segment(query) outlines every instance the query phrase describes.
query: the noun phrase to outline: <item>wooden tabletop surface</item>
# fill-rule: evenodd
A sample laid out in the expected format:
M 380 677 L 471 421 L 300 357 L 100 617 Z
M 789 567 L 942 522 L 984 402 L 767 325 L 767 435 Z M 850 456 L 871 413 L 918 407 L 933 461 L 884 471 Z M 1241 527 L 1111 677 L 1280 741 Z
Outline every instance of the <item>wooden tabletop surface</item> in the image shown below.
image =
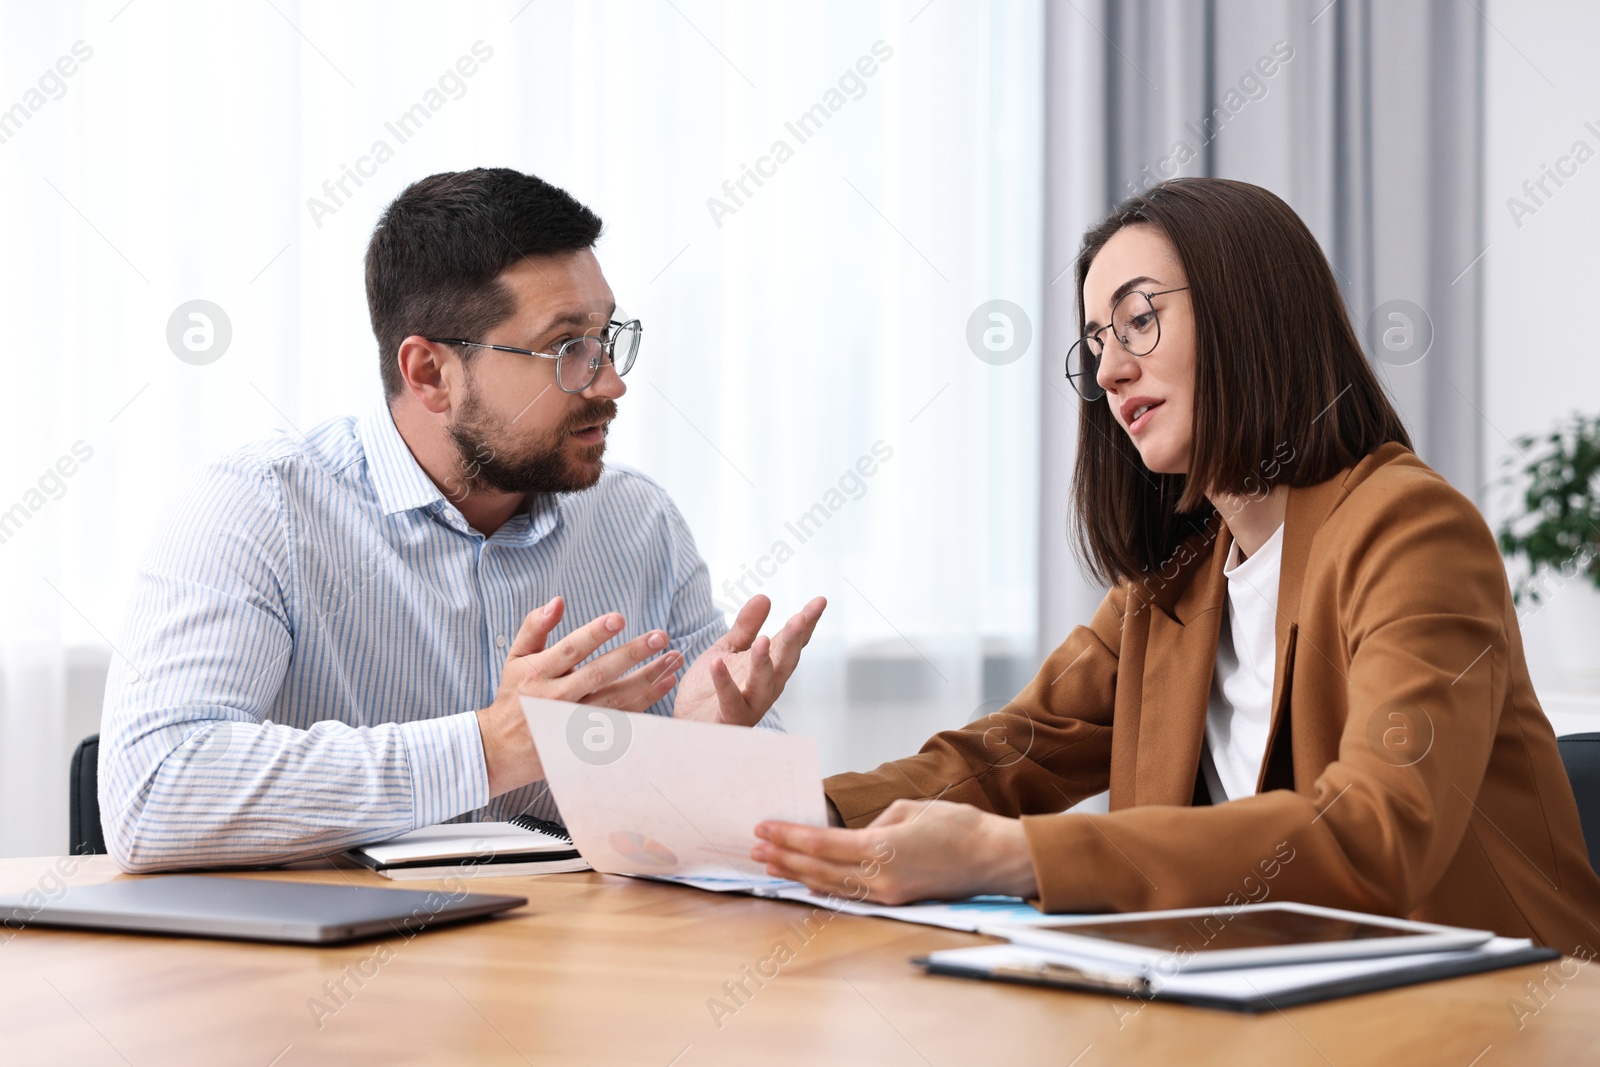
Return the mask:
M 1104 1064 L 1443 1064 L 1462 1067 L 1600 1062 L 1600 974 L 1574 959 L 1251 1016 L 1187 1007 L 924 975 L 908 958 L 935 949 L 985 943 L 976 936 L 878 919 L 822 913 L 805 941 L 798 931 L 810 908 L 593 874 L 473 880 L 473 890 L 527 896 L 530 904 L 503 919 L 340 947 L 321 948 L 25 928 L 0 934 L 0 1064 L 293 1066 L 309 1064 L 627 1064 L 686 1067 L 708 1064 L 1042 1064 L 1082 1067 Z M 73 885 L 118 877 L 106 856 L 0 860 L 0 893 L 50 892 L 63 865 Z M 387 881 L 368 871 L 327 868 L 243 873 L 250 877 L 431 889 L 438 883 Z M 730 997 L 727 982 L 750 991 Z

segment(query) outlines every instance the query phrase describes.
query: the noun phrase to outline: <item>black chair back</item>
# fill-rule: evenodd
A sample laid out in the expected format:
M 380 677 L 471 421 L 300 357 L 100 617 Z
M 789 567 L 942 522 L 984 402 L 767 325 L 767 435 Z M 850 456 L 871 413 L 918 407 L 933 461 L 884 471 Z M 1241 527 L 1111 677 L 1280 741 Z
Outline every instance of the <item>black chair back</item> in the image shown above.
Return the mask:
M 107 850 L 103 836 L 97 792 L 97 777 L 99 734 L 93 734 L 81 741 L 71 759 L 69 779 L 69 853 L 76 855 L 105 854 Z
M 1558 748 L 1575 796 L 1591 865 L 1600 873 L 1600 732 L 1567 735 L 1558 739 Z

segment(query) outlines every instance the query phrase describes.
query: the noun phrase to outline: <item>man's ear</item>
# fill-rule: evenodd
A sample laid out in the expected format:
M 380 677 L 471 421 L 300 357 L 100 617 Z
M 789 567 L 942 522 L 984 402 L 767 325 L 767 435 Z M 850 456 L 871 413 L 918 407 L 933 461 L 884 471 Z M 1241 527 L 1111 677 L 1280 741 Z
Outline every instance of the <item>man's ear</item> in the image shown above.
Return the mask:
M 418 335 L 409 335 L 402 341 L 397 354 L 397 364 L 405 389 L 420 402 L 425 409 L 434 414 L 441 414 L 449 411 L 452 405 L 451 383 L 459 379 L 460 359 L 449 346 L 436 344 Z

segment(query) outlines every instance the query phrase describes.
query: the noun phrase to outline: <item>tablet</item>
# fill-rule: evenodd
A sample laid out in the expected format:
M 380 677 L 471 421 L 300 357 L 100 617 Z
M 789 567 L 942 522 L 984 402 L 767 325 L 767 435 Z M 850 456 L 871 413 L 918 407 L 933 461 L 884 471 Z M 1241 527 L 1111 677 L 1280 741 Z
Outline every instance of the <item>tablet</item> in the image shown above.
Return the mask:
M 1468 948 L 1488 942 L 1493 933 L 1287 902 L 1063 918 L 1059 923 L 1023 926 L 1001 923 L 984 925 L 980 932 L 1021 944 L 1071 955 L 1169 973 L 1406 954 Z
M 0 897 L 0 923 L 11 929 L 46 926 L 328 945 L 373 936 L 410 935 L 433 926 L 483 917 L 528 903 L 524 897 L 455 892 L 451 893 L 217 876 L 153 875 L 71 887 L 53 900 L 38 900 L 36 892 L 24 897 Z

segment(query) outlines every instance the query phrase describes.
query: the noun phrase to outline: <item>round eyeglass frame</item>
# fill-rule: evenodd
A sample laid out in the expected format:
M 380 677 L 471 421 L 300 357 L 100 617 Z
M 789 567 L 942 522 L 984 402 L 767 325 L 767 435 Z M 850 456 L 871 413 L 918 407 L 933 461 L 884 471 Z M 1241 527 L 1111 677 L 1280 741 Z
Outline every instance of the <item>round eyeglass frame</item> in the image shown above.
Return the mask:
M 1117 309 L 1128 298 L 1135 295 L 1142 296 L 1149 305 L 1155 326 L 1154 339 L 1143 351 L 1134 351 L 1128 338 L 1112 333 L 1120 345 L 1132 356 L 1141 357 L 1153 351 L 1160 341 L 1160 316 L 1154 304 L 1155 297 L 1188 290 L 1188 285 L 1154 292 L 1134 289 L 1123 294 L 1112 307 L 1109 323 L 1077 340 L 1069 350 L 1065 362 L 1065 371 L 1068 381 L 1085 401 L 1094 402 L 1105 396 L 1106 390 L 1098 384 L 1097 375 L 1105 344 L 1100 336 L 1116 323 Z M 1093 359 L 1093 370 L 1073 372 L 1074 361 L 1084 362 L 1083 352 Z M 1087 389 L 1078 380 L 1083 378 L 1087 383 Z M 1093 346 L 1098 346 L 1101 351 L 1096 353 Z

